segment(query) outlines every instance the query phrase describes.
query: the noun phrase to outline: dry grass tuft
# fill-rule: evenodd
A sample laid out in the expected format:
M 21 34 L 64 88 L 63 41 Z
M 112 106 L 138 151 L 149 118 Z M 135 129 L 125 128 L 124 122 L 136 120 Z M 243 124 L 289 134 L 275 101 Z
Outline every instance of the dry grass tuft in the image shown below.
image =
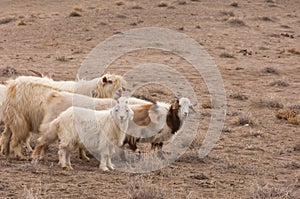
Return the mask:
M 228 23 L 232 25 L 237 27 L 241 27 L 246 26 L 245 22 L 243 20 L 236 18 L 230 18 L 228 21 Z
M 258 108 L 262 108 L 277 109 L 282 109 L 284 107 L 282 103 L 278 102 L 275 100 L 259 100 L 258 102 L 254 102 L 253 105 L 254 106 Z
M 293 186 L 283 187 L 279 188 L 269 185 L 262 186 L 258 184 L 254 184 L 252 188 L 253 190 L 253 199 L 270 198 L 284 198 L 295 199 L 297 198 L 296 193 L 293 192 Z
M 296 117 L 297 114 L 295 110 L 291 109 L 281 109 L 277 111 L 276 116 L 278 119 L 283 119 L 288 120 L 288 119 Z
M 160 2 L 158 5 L 158 7 L 167 7 L 168 5 L 168 4 L 164 2 Z
M 60 56 L 55 58 L 57 61 L 66 62 L 69 60 L 64 56 Z
M 230 54 L 226 52 L 224 52 L 220 54 L 220 57 L 223 58 L 235 58 L 234 55 Z
M 242 115 L 240 116 L 236 119 L 236 120 L 235 124 L 241 126 L 253 126 L 257 123 L 256 122 L 250 115 Z
M 142 9 L 144 8 L 138 5 L 135 5 L 130 8 L 132 9 Z
M 277 80 L 279 81 L 275 81 L 271 83 L 270 82 L 270 86 L 272 86 L 285 87 L 289 86 L 289 83 L 286 82 L 281 80 Z
M 288 52 L 293 54 L 300 55 L 300 51 L 299 51 L 294 48 L 289 49 L 287 50 Z
M 272 67 L 265 67 L 263 70 L 264 73 L 273 74 L 279 75 L 279 72 L 276 68 Z
M 6 17 L 1 19 L 0 20 L 0 26 L 2 24 L 6 24 L 11 22 L 15 20 L 15 18 L 13 17 Z
M 129 182 L 128 193 L 128 198 L 133 199 L 150 199 L 148 198 L 155 199 L 163 199 L 164 197 L 164 189 L 156 185 L 153 185 L 149 183 L 145 182 L 145 181 L 142 177 L 136 176 L 134 179 Z
M 206 102 L 202 103 L 202 108 L 207 109 L 211 109 L 212 107 L 212 102 L 210 101 L 204 101 Z
M 125 4 L 123 3 L 125 2 L 119 1 L 115 3 L 117 6 L 121 6 Z
M 22 26 L 27 25 L 25 21 L 23 19 L 17 22 L 18 27 L 19 26 Z
M 230 4 L 230 6 L 235 7 L 239 7 L 238 3 L 236 2 L 234 2 Z
M 296 125 L 300 125 L 300 120 L 297 116 L 297 112 L 295 110 L 287 108 L 288 109 L 281 109 L 277 111 L 276 116 L 279 119 L 283 119 L 288 121 L 288 123 Z
M 234 94 L 230 94 L 229 96 L 230 98 L 239 100 L 243 101 L 248 99 L 249 98 L 245 95 L 240 93 L 236 93 Z
M 221 11 L 221 14 L 227 16 L 233 17 L 236 15 L 231 11 Z
M 262 17 L 259 17 L 258 19 L 263 21 L 272 22 L 274 21 L 269 17 L 265 16 Z
M 74 10 L 75 11 L 72 11 L 69 15 L 69 17 L 81 17 L 82 15 L 78 12 Z

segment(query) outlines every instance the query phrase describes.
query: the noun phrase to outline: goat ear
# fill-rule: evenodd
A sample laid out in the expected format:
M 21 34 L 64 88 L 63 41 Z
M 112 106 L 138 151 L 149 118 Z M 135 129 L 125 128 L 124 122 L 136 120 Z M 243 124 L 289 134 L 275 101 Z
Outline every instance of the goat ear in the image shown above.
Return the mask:
M 105 75 L 102 79 L 103 84 L 104 83 L 107 83 L 107 77 Z

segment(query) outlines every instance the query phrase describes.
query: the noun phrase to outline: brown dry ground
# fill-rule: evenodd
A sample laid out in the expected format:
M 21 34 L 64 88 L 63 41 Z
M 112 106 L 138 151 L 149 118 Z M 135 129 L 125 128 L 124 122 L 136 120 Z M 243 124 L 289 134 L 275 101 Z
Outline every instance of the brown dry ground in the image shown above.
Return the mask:
M 29 69 L 35 70 L 59 80 L 73 80 L 81 63 L 95 46 L 114 34 L 134 28 L 154 26 L 168 28 L 184 33 L 199 42 L 215 61 L 222 76 L 227 93 L 228 106 L 225 127 L 219 140 L 209 155 L 203 159 L 198 158 L 197 153 L 205 136 L 210 119 L 209 94 L 203 80 L 192 71 L 191 65 L 176 55 L 158 50 L 144 50 L 128 53 L 114 62 L 108 71 L 123 75 L 124 67 L 150 62 L 166 64 L 180 70 L 192 84 L 197 94 L 201 110 L 201 123 L 197 137 L 187 152 L 174 163 L 161 170 L 146 174 L 130 174 L 117 171 L 106 173 L 100 172 L 97 168 L 97 161 L 85 162 L 73 157 L 74 171 L 64 171 L 57 166 L 56 145 L 51 148 L 46 160 L 36 165 L 31 165 L 29 161 L 22 161 L 12 158 L 8 160 L 0 156 L 0 198 L 7 198 L 300 198 L 300 126 L 276 118 L 276 110 L 291 107 L 299 114 L 300 108 L 300 0 L 256 0 L 252 1 L 240 0 L 234 4 L 228 0 L 173 0 L 164 2 L 141 0 L 95 1 L 64 1 L 0 0 L 0 78 L 3 82 L 11 77 L 22 74 L 30 75 Z M 150 95 L 159 99 L 169 99 L 166 93 L 158 89 L 152 89 Z M 82 15 L 78 17 L 68 17 L 73 10 Z

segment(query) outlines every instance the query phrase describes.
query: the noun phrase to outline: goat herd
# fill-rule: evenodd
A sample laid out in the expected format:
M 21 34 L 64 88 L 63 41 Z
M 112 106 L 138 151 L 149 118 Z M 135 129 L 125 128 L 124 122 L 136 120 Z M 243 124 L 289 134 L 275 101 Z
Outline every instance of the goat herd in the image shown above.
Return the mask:
M 72 169 L 70 158 L 71 151 L 78 149 L 80 158 L 87 159 L 86 150 L 93 151 L 101 156 L 99 168 L 104 171 L 113 170 L 114 166 L 110 160 L 115 151 L 116 147 L 121 147 L 128 145 L 131 150 L 137 151 L 137 142 L 151 142 L 151 149 L 161 149 L 164 141 L 169 140 L 178 131 L 192 106 L 188 98 L 183 97 L 170 104 L 162 102 L 154 102 L 132 97 L 123 96 L 122 92 L 126 86 L 126 82 L 121 75 L 106 74 L 101 77 L 90 80 L 68 81 L 55 81 L 46 77 L 20 76 L 13 80 L 8 80 L 5 85 L 0 85 L 1 122 L 4 126 L 0 141 L 2 155 L 9 157 L 11 150 L 19 159 L 26 159 L 26 150 L 32 153 L 32 161 L 42 160 L 48 146 L 58 140 L 59 144 L 58 156 L 59 162 L 63 169 Z M 39 137 L 36 142 L 33 150 L 30 144 L 31 133 L 37 133 Z

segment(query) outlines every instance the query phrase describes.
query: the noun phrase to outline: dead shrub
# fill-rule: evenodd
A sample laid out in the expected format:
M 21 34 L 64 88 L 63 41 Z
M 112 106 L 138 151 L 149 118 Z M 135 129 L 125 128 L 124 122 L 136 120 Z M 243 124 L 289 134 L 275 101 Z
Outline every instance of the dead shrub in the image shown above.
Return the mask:
M 0 20 L 0 26 L 2 24 L 6 24 L 11 22 L 15 20 L 15 18 L 13 17 L 6 17 L 1 19 Z
M 239 7 L 238 3 L 236 2 L 234 2 L 230 4 L 230 6 L 235 7 Z
M 287 198 L 292 199 L 297 198 L 296 193 L 293 192 L 293 188 L 292 186 L 284 187 L 280 187 L 280 188 L 269 185 L 262 186 L 256 183 L 252 186 L 253 192 L 252 191 L 253 199 L 270 198 Z
M 293 54 L 300 55 L 300 51 L 299 51 L 294 48 L 289 49 L 287 50 L 288 52 Z
M 295 110 L 291 109 L 281 109 L 277 111 L 276 116 L 278 119 L 283 119 L 288 120 L 288 119 L 296 117 L 297 114 Z
M 271 83 L 270 82 L 270 86 L 271 86 L 286 87 L 290 85 L 286 82 L 281 80 L 277 80 L 279 81 L 275 81 Z
M 211 101 L 204 101 L 206 102 L 202 103 L 202 108 L 207 109 L 211 109 L 212 108 L 212 104 Z
M 254 106 L 258 108 L 262 108 L 277 109 L 282 109 L 284 107 L 283 104 L 275 100 L 259 100 L 258 102 L 254 102 L 253 105 Z
M 78 12 L 74 10 L 75 11 L 72 11 L 69 15 L 69 17 L 81 17 L 82 15 Z
M 164 2 L 160 2 L 158 5 L 158 7 L 167 7 L 168 5 L 168 4 Z
M 272 67 L 265 67 L 263 70 L 264 73 L 274 74 L 279 75 L 279 72 L 276 68 Z
M 236 93 L 234 94 L 230 94 L 229 96 L 230 98 L 239 100 L 243 101 L 248 99 L 249 98 L 245 95 L 240 93 Z
M 240 116 L 236 119 L 235 124 L 239 126 L 253 126 L 257 123 L 256 122 L 251 116 L 252 115 L 242 115 Z
M 233 26 L 240 27 L 246 26 L 245 22 L 243 20 L 236 18 L 230 18 L 228 21 L 229 24 Z
M 138 176 L 133 179 L 133 180 L 129 182 L 128 193 L 128 198 L 133 199 L 146 199 L 150 198 L 155 199 L 163 199 L 164 197 L 164 190 L 160 187 L 156 185 L 152 185 L 148 183 L 146 183 L 144 179 L 141 177 Z
M 220 57 L 223 58 L 235 58 L 234 55 L 230 54 L 226 52 L 224 52 L 220 54 Z

